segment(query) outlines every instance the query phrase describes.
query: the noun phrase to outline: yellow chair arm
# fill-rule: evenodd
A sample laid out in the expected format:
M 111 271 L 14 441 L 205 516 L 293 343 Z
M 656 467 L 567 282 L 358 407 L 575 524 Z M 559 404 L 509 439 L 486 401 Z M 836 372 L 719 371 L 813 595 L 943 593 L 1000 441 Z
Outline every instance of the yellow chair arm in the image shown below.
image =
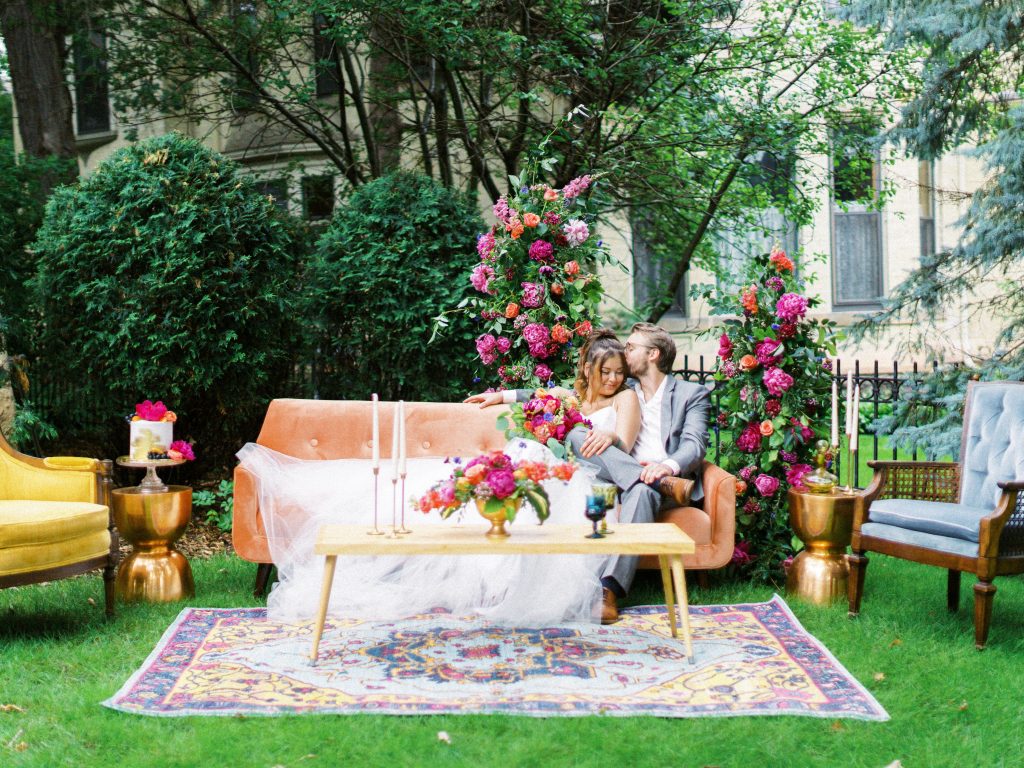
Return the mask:
M 94 458 L 82 457 L 60 456 L 56 457 L 48 457 L 43 459 L 44 466 L 54 469 L 65 470 L 90 471 L 95 472 L 100 471 L 100 462 Z

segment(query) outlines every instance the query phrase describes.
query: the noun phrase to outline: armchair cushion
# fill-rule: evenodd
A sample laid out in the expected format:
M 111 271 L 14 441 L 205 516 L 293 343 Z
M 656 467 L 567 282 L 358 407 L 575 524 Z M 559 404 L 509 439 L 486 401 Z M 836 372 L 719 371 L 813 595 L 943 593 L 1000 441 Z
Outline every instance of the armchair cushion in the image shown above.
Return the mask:
M 964 429 L 963 445 L 961 453 L 961 499 L 989 505 L 993 510 L 1001 494 L 996 482 L 1024 478 L 1024 386 L 1006 386 L 1004 382 L 990 382 L 975 387 Z
M 978 543 L 959 538 L 954 538 L 880 523 L 871 522 L 861 525 L 861 536 L 875 538 L 883 540 L 961 556 L 972 557 L 978 557 Z
M 111 547 L 111 535 L 105 526 L 102 530 L 69 539 L 48 543 L 10 547 L 0 547 L 0 577 L 11 576 L 24 573 L 43 572 L 109 556 Z
M 0 550 L 13 547 L 61 542 L 99 531 L 106 531 L 108 526 L 108 508 L 102 505 L 82 502 L 14 501 L 0 500 Z
M 992 513 L 991 509 L 960 504 L 941 502 L 920 501 L 911 499 L 879 499 L 872 503 L 869 514 L 871 523 L 877 523 L 913 531 L 978 543 L 981 518 Z

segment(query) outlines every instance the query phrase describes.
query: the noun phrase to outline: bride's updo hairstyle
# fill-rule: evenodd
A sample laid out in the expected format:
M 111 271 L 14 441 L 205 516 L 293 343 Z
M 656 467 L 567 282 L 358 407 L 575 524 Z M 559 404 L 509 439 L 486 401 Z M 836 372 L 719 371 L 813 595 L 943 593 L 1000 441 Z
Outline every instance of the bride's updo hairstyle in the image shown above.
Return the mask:
M 626 377 L 628 373 L 624 346 L 612 331 L 607 329 L 594 329 L 580 351 L 577 376 L 574 383 L 574 390 L 581 401 L 586 399 L 590 387 L 590 383 L 587 373 L 588 363 L 591 371 L 599 371 L 602 364 L 611 358 L 618 357 L 626 374 L 618 391 L 626 388 Z

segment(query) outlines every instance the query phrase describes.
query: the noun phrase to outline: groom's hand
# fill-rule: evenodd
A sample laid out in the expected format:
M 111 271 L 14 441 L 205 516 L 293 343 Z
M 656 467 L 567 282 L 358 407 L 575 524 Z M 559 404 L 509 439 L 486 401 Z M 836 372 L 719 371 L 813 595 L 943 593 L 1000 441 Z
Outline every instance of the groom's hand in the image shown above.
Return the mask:
M 643 466 L 640 475 L 640 480 L 649 485 L 655 483 L 663 477 L 674 475 L 672 469 L 664 464 L 659 463 L 641 462 Z
M 592 429 L 588 434 L 581 445 L 580 451 L 581 457 L 586 458 L 601 454 L 609 447 L 615 444 L 617 438 L 614 432 L 603 430 Z
M 481 403 L 480 407 L 484 408 L 495 405 L 499 405 L 503 403 L 503 394 L 500 392 L 491 392 L 475 394 L 468 397 L 462 402 L 467 403 Z

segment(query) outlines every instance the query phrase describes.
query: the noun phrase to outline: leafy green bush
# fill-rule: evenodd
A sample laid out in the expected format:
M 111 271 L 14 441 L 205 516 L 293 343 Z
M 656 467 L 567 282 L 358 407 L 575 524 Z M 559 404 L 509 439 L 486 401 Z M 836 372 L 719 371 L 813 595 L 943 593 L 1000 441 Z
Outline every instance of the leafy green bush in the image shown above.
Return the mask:
M 472 387 L 474 326 L 466 318 L 449 326 L 440 343 L 428 345 L 432 317 L 466 297 L 471 290 L 466 275 L 476 259 L 473 245 L 483 226 L 476 209 L 469 199 L 422 175 L 397 171 L 363 186 L 340 208 L 319 240 L 310 274 L 307 317 L 315 318 L 322 332 L 323 376 L 319 383 L 321 396 L 337 398 L 368 398 L 373 391 L 388 399 L 447 400 L 464 394 Z
M 137 401 L 161 399 L 177 412 L 176 438 L 196 440 L 200 469 L 229 463 L 236 448 L 255 435 L 269 399 L 279 393 L 290 368 L 293 344 L 295 279 L 305 239 L 301 225 L 278 210 L 237 165 L 191 139 L 171 133 L 141 142 L 117 152 L 78 185 L 59 189 L 50 200 L 35 246 L 40 266 L 38 284 L 46 320 L 43 355 L 51 377 L 75 382 L 79 397 L 114 418 L 110 432 L 113 447 L 125 447 L 128 430 L 115 417 L 129 414 Z
M 232 527 L 234 486 L 232 480 L 221 480 L 218 486 L 213 490 L 205 489 L 193 491 L 192 502 L 197 515 L 201 515 L 206 522 L 217 526 L 221 531 L 231 531 Z

